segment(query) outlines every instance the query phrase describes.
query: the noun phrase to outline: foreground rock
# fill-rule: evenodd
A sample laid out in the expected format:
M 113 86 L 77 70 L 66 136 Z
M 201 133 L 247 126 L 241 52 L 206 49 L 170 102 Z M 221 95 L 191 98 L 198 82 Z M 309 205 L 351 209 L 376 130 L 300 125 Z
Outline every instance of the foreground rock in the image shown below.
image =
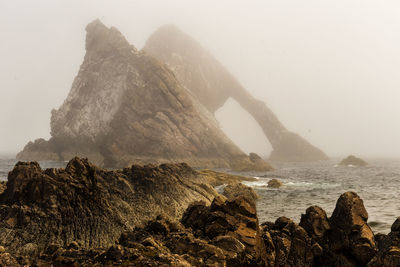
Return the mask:
M 355 166 L 360 167 L 367 166 L 368 164 L 368 163 L 360 158 L 358 158 L 352 155 L 349 156 L 341 161 L 339 164 L 339 165 L 344 166 Z
M 75 158 L 69 162 L 66 168 L 42 170 L 36 162 L 19 162 L 10 173 L 5 191 L 0 196 L 0 266 L 199 266 L 343 266 L 347 267 L 368 266 L 400 266 L 400 218 L 395 221 L 388 235 L 379 234 L 375 236 L 368 225 L 368 214 L 359 196 L 353 192 L 347 192 L 341 195 L 330 218 L 319 206 L 310 206 L 302 216 L 299 225 L 287 217 L 280 217 L 274 222 L 266 222 L 259 225 L 254 198 L 249 197 L 244 185 L 232 184 L 229 198 L 217 194 L 212 187 L 204 183 L 204 177 L 185 164 L 172 164 L 140 166 L 136 165 L 122 170 L 109 171 L 96 167 L 84 159 Z
M 44 266 L 52 264 L 56 266 L 113 266 L 117 265 L 128 266 L 266 266 L 266 255 L 263 242 L 260 235 L 255 207 L 255 203 L 244 198 L 240 198 L 230 201 L 217 197 L 210 206 L 206 206 L 204 202 L 198 202 L 190 206 L 183 215 L 182 222 L 173 222 L 160 216 L 147 222 L 143 226 L 137 227 L 130 231 L 123 232 L 116 243 L 107 249 L 101 250 L 92 249 L 90 250 L 81 248 L 77 245 L 71 245 L 67 247 L 49 246 L 34 262 Z
M 237 184 L 232 184 L 226 185 L 222 194 L 228 199 L 232 200 L 240 196 L 242 196 L 250 200 L 255 202 L 258 198 L 258 196 L 256 192 L 252 188 L 245 185 L 241 183 L 235 183 Z
M 209 52 L 193 39 L 172 25 L 168 25 L 160 28 L 149 38 L 145 45 L 144 50 L 169 66 L 184 86 L 194 94 L 198 100 L 207 110 L 213 114 L 217 110 L 224 105 L 227 99 L 231 97 L 239 103 L 259 124 L 272 146 L 273 150 L 270 156 L 271 160 L 286 161 L 301 161 L 324 160 L 328 157 L 319 149 L 312 145 L 299 135 L 289 131 L 282 124 L 274 113 L 268 108 L 264 102 L 256 99 L 248 93 L 230 73 Z
M 0 244 L 7 248 L 8 252 L 15 254 L 36 254 L 50 244 L 54 244 L 65 247 L 72 242 L 77 242 L 81 248 L 106 247 L 115 242 L 121 233 L 160 214 L 171 220 L 178 220 L 188 205 L 194 201 L 203 201 L 209 204 L 217 194 L 211 186 L 202 182 L 202 177 L 186 164 L 166 164 L 158 166 L 151 165 L 141 166 L 137 165 L 121 170 L 110 171 L 96 167 L 85 159 L 75 158 L 70 161 L 65 169 L 52 169 L 42 170 L 37 162 L 19 162 L 9 174 L 6 190 L 0 196 Z
M 91 161 L 100 166 L 118 168 L 126 167 L 133 163 L 145 164 L 149 163 L 186 162 L 195 167 L 210 168 L 235 168 L 239 166 L 245 169 L 256 169 L 262 171 L 272 170 L 271 166 L 262 160 L 255 160 L 242 152 L 220 129 L 214 117 L 189 93 L 166 65 L 129 44 L 123 35 L 116 28 L 108 28 L 97 20 L 86 26 L 86 54 L 78 74 L 66 99 L 59 109 L 51 111 L 51 140 L 39 139 L 26 145 L 23 151 L 18 154 L 17 158 L 27 160 L 68 160 L 75 156 L 88 157 Z

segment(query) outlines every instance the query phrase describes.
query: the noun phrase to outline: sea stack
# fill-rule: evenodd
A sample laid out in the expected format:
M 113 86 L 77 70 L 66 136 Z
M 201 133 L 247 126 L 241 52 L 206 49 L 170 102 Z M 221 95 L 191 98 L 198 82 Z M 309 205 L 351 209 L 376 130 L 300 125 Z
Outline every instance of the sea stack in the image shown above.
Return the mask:
M 134 162 L 139 163 L 186 162 L 195 167 L 208 167 L 233 168 L 237 165 L 258 168 L 262 164 L 262 171 L 270 170 L 271 166 L 264 162 L 254 162 L 228 139 L 220 129 L 214 117 L 184 88 L 171 70 L 165 65 L 153 57 L 129 44 L 123 35 L 115 27 L 108 28 L 96 19 L 86 27 L 86 55 L 67 98 L 58 110 L 52 110 L 51 123 L 51 137 L 48 141 L 41 139 L 28 143 L 22 152 L 17 155 L 17 159 L 32 160 L 68 160 L 75 156 L 87 157 L 97 165 L 109 167 L 124 167 Z
M 148 40 L 145 46 L 144 50 L 168 65 L 182 83 L 199 101 L 203 105 L 213 114 L 216 110 L 223 106 L 227 99 L 231 97 L 235 100 L 248 112 L 253 116 L 263 130 L 273 148 L 269 159 L 279 161 L 306 161 L 325 160 L 327 157 L 324 152 L 312 145 L 306 140 L 297 134 L 290 131 L 282 124 L 274 113 L 267 107 L 265 103 L 251 96 L 248 92 L 209 52 L 193 39 L 172 25 L 167 25 L 158 29 Z
M 368 165 L 368 163 L 362 159 L 357 157 L 353 155 L 351 155 L 341 161 L 339 164 L 339 165 L 344 166 L 348 166 L 363 167 Z

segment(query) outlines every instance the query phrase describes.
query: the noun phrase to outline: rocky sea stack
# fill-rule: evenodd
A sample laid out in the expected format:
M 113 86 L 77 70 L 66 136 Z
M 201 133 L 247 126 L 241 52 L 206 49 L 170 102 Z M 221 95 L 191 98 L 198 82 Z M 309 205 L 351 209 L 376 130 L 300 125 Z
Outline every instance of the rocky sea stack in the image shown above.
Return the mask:
M 123 35 L 115 28 L 108 28 L 97 19 L 86 27 L 86 55 L 69 93 L 63 104 L 51 113 L 51 136 L 49 140 L 39 139 L 28 143 L 16 158 L 24 160 L 68 160 L 75 156 L 87 157 L 93 162 L 101 166 L 118 168 L 125 167 L 134 162 L 149 163 L 180 162 L 184 161 L 194 167 L 211 168 L 228 168 L 238 171 L 267 171 L 273 168 L 256 154 L 246 155 L 221 131 L 213 113 L 226 102 L 227 98 L 232 97 L 255 118 L 264 131 L 274 149 L 271 155 L 271 160 L 296 161 L 321 160 L 327 158 L 325 154 L 298 135 L 287 130 L 264 103 L 254 98 L 204 49 L 192 39 L 172 26 L 162 27 L 149 38 L 144 49 L 140 51 L 126 41 Z
M 134 163 L 187 162 L 196 167 L 208 167 L 231 168 L 238 166 L 264 171 L 273 169 L 265 161 L 253 160 L 232 143 L 219 128 L 215 119 L 181 84 L 170 69 L 153 57 L 129 44 L 121 33 L 116 28 L 108 28 L 97 19 L 86 27 L 86 55 L 67 98 L 59 109 L 52 111 L 51 122 L 51 138 L 47 141 L 40 139 L 26 145 L 23 151 L 18 154 L 16 158 L 28 160 L 68 160 L 75 156 L 85 156 L 98 165 L 109 167 L 124 167 Z

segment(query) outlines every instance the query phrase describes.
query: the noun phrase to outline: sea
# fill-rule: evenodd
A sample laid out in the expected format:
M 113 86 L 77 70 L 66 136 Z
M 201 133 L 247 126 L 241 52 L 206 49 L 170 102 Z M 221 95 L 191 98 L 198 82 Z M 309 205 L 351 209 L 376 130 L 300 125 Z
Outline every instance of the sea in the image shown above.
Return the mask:
M 392 224 L 400 214 L 399 194 L 400 190 L 400 160 L 377 159 L 367 160 L 370 164 L 366 167 L 338 166 L 339 159 L 327 161 L 304 163 L 271 163 L 276 170 L 255 175 L 250 173 L 245 174 L 258 178 L 254 181 L 244 183 L 253 188 L 259 196 L 257 203 L 257 210 L 260 222 L 275 221 L 278 217 L 283 216 L 290 218 L 298 223 L 308 207 L 314 205 L 322 207 L 330 217 L 335 207 L 336 202 L 342 193 L 349 191 L 354 191 L 362 198 L 369 216 L 368 222 L 374 233 L 388 233 Z M 13 156 L 0 156 L 0 180 L 7 180 L 8 173 L 13 167 L 17 161 Z M 40 161 L 41 168 L 59 167 L 66 167 L 67 162 L 51 161 Z M 280 180 L 284 185 L 280 188 L 268 188 L 267 184 L 269 180 L 274 178 Z

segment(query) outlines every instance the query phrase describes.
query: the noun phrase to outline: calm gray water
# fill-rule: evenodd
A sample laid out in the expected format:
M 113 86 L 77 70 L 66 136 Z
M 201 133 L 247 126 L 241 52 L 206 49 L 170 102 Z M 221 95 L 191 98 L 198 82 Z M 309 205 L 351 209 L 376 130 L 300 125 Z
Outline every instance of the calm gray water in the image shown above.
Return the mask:
M 364 200 L 364 204 L 369 214 L 369 223 L 375 233 L 379 232 L 386 233 L 390 231 L 390 226 L 400 214 L 400 205 L 398 201 L 400 186 L 400 160 L 375 160 L 370 162 L 369 166 L 361 168 L 341 167 L 335 165 L 337 161 L 332 161 L 309 163 L 274 163 L 275 171 L 267 173 L 254 182 L 247 182 L 246 184 L 253 187 L 260 196 L 257 206 L 260 222 L 269 221 L 274 221 L 281 216 L 292 218 L 295 222 L 299 222 L 301 214 L 305 212 L 306 208 L 312 205 L 320 205 L 330 216 L 340 195 L 347 191 L 355 191 Z M 0 180 L 6 180 L 8 173 L 16 163 L 16 159 L 8 159 L 3 157 L 0 161 Z M 267 182 L 274 177 L 284 182 L 284 187 L 277 189 L 266 188 Z M 58 167 L 65 167 L 67 162 L 40 161 L 41 168 Z

